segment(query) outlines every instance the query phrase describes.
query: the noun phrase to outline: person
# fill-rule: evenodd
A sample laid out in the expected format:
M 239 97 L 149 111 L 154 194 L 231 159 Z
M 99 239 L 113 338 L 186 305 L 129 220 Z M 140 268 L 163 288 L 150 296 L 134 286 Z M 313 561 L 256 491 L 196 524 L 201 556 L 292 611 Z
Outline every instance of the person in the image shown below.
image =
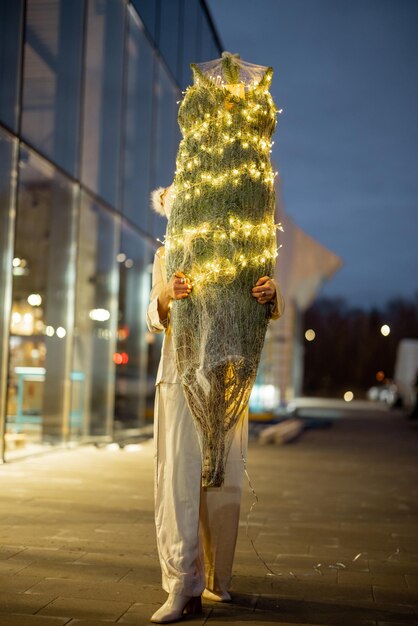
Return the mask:
M 188 277 L 179 270 L 167 281 L 164 258 L 164 246 L 160 246 L 155 253 L 153 268 L 152 287 L 147 314 L 148 329 L 153 333 L 165 333 L 156 381 L 154 432 L 155 490 L 155 519 L 157 544 L 162 574 L 162 587 L 169 595 L 167 601 L 150 619 L 155 623 L 168 623 L 181 619 L 183 614 L 199 612 L 201 608 L 201 597 L 213 601 L 224 602 L 232 600 L 227 590 L 231 577 L 238 528 L 245 453 L 247 449 L 248 408 L 236 428 L 226 464 L 225 479 L 221 488 L 201 488 L 201 453 L 197 432 L 177 373 L 174 347 L 170 330 L 169 313 L 172 301 L 190 297 L 194 287 Z M 251 291 L 260 306 L 271 306 L 271 318 L 276 319 L 283 315 L 284 303 L 276 281 L 268 276 L 262 276 Z M 172 186 L 153 191 L 153 205 L 156 210 L 169 216 L 172 200 Z
M 410 420 L 414 420 L 418 419 L 418 370 L 415 377 L 414 389 L 415 391 L 415 401 L 411 411 L 408 416 Z

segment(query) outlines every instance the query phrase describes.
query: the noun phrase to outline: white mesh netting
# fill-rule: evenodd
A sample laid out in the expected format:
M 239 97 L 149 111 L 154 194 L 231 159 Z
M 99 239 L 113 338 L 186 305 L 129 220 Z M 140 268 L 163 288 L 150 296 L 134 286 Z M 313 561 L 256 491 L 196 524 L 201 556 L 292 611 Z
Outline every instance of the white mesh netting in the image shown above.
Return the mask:
M 272 69 L 248 63 L 229 53 L 224 53 L 221 59 L 193 65 L 194 84 L 188 88 L 180 106 L 178 118 L 183 137 L 178 150 L 172 209 L 167 229 L 166 244 L 167 277 L 180 270 L 189 275 L 194 290 L 187 299 L 173 302 L 171 321 L 177 366 L 189 406 L 196 423 L 202 450 L 202 482 L 204 486 L 219 486 L 223 483 L 225 463 L 234 429 L 245 412 L 256 373 L 270 313 L 270 305 L 261 305 L 251 296 L 251 289 L 262 276 L 272 276 L 276 254 L 276 242 L 274 176 L 270 163 L 271 137 L 276 125 L 276 108 L 269 92 Z

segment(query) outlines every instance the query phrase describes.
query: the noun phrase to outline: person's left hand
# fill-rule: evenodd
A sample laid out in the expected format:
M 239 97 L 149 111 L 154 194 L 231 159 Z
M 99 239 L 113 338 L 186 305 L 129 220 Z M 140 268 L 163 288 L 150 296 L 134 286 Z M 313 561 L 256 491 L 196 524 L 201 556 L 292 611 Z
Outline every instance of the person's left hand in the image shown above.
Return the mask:
M 276 288 L 273 280 L 268 276 L 264 276 L 257 281 L 256 286 L 252 288 L 252 296 L 255 297 L 260 304 L 265 304 L 271 301 L 275 297 L 276 293 Z

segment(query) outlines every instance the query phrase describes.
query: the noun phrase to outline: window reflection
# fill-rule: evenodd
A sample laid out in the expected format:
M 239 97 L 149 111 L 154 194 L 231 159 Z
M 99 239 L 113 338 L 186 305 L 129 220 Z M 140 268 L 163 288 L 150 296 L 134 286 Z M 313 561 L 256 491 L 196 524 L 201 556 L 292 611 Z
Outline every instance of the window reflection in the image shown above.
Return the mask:
M 121 104 L 123 72 L 123 48 L 124 4 L 123 0 L 107 0 L 103 2 L 90 0 L 88 4 L 88 14 L 86 51 L 83 151 L 82 162 L 82 180 L 88 187 L 114 206 L 118 205 L 119 160 L 121 121 Z
M 162 2 L 160 6 L 159 32 L 158 45 L 163 57 L 175 78 L 178 74 L 178 45 L 180 9 L 180 4 L 179 0 L 170 0 L 170 2 Z
M 152 97 L 153 75 L 153 53 L 142 26 L 133 11 L 129 11 L 128 57 L 127 84 L 124 144 L 125 148 L 124 165 L 124 214 L 137 225 L 146 230 L 146 217 L 149 211 L 150 169 L 150 160 L 152 133 Z
M 13 130 L 17 129 L 18 106 L 18 96 L 20 76 L 20 65 L 21 29 L 23 6 L 23 0 L 0 0 L 0 82 L 1 86 L 0 95 L 0 119 Z
M 174 175 L 176 154 L 180 139 L 180 133 L 177 121 L 178 107 L 175 100 L 179 100 L 180 96 L 178 89 L 174 86 L 163 65 L 159 63 L 158 79 L 156 89 L 157 125 L 156 124 L 154 177 L 153 186 L 168 186 L 172 182 Z M 157 237 L 161 238 L 164 235 L 166 227 L 166 219 L 154 213 L 151 216 L 151 220 L 150 232 Z
M 7 434 L 20 436 L 19 448 L 30 448 L 42 442 L 56 443 L 65 439 L 67 426 L 65 420 L 68 397 L 69 357 L 74 288 L 74 268 L 75 190 L 72 184 L 52 166 L 26 148 L 20 151 L 20 171 L 15 245 L 13 263 L 13 299 L 10 327 L 9 385 L 7 403 Z
M 71 376 L 72 380 L 72 392 L 70 418 L 70 431 L 72 440 L 93 435 L 110 435 L 112 430 L 114 402 L 114 385 L 115 365 L 113 360 L 116 344 L 118 289 L 117 247 L 119 239 L 119 220 L 84 193 L 82 197 L 79 227 L 77 271 L 76 308 L 73 361 Z
M 148 32 L 153 40 L 155 39 L 155 32 L 157 13 L 157 5 L 159 4 L 159 0 L 132 0 L 133 4 L 141 18 Z
M 13 174 L 16 166 L 17 140 L 0 130 L 0 262 L 0 392 L 0 408 L 4 407 L 7 388 L 8 348 L 10 316 L 11 290 L 12 283 L 11 272 L 13 254 L 15 190 L 15 178 Z M 4 424 L 0 411 L 0 463 L 3 458 L 3 446 L 4 442 L 3 435 Z M 8 441 L 9 448 L 14 447 L 15 443 L 9 436 Z
M 207 61 L 215 58 L 219 58 L 220 54 L 216 52 L 216 48 L 214 44 L 214 37 L 211 26 L 204 11 L 202 15 L 201 34 L 201 57 L 203 61 Z
M 183 0 L 183 25 L 182 58 L 182 68 L 181 85 L 184 90 L 191 82 L 191 76 L 190 63 L 194 63 L 198 61 L 198 49 L 199 45 L 198 36 L 198 15 L 200 16 L 198 3 L 193 0 Z
M 149 271 L 150 255 L 150 247 L 135 232 L 125 225 L 122 231 L 121 250 L 117 257 L 119 268 L 120 281 L 119 292 L 119 308 L 117 338 L 117 346 L 114 358 L 116 366 L 116 384 L 115 429 L 137 428 L 144 425 L 146 420 L 148 342 L 149 338 L 146 325 L 146 311 L 150 291 L 151 275 Z M 151 390 L 151 401 L 152 403 L 154 389 Z
M 80 94 L 82 45 L 83 39 L 83 0 L 44 0 L 40 2 L 36 0 L 28 0 L 26 12 L 26 33 L 24 67 L 22 130 L 23 135 L 43 153 L 72 174 L 76 174 L 78 149 L 79 104 Z
M 113 425 L 124 430 L 142 425 L 151 412 L 161 338 L 147 333 L 145 325 L 153 253 L 146 238 L 163 237 L 167 221 L 149 210 L 149 190 L 172 183 L 180 135 L 177 120 L 181 73 L 184 86 L 191 82 L 190 63 L 218 56 L 207 52 L 216 48 L 201 0 L 0 0 L 0 123 L 17 135 L 0 130 L 0 410 L 7 408 L 7 417 L 0 415 L 0 440 L 5 426 L 9 458 L 41 448 L 50 443 L 111 435 Z M 121 219 L 126 223 L 120 239 Z

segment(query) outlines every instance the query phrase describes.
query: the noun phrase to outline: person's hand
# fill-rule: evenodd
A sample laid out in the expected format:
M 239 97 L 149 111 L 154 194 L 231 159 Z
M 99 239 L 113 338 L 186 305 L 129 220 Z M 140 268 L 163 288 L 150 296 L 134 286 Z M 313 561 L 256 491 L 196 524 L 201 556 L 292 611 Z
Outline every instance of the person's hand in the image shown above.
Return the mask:
M 178 270 L 170 279 L 167 285 L 167 293 L 170 298 L 177 300 L 187 298 L 190 294 L 192 290 L 192 285 L 189 278 L 185 274 Z
M 276 288 L 273 280 L 269 276 L 265 276 L 258 279 L 256 285 L 252 289 L 252 296 L 257 299 L 257 302 L 261 304 L 265 304 L 273 300 L 276 294 Z

